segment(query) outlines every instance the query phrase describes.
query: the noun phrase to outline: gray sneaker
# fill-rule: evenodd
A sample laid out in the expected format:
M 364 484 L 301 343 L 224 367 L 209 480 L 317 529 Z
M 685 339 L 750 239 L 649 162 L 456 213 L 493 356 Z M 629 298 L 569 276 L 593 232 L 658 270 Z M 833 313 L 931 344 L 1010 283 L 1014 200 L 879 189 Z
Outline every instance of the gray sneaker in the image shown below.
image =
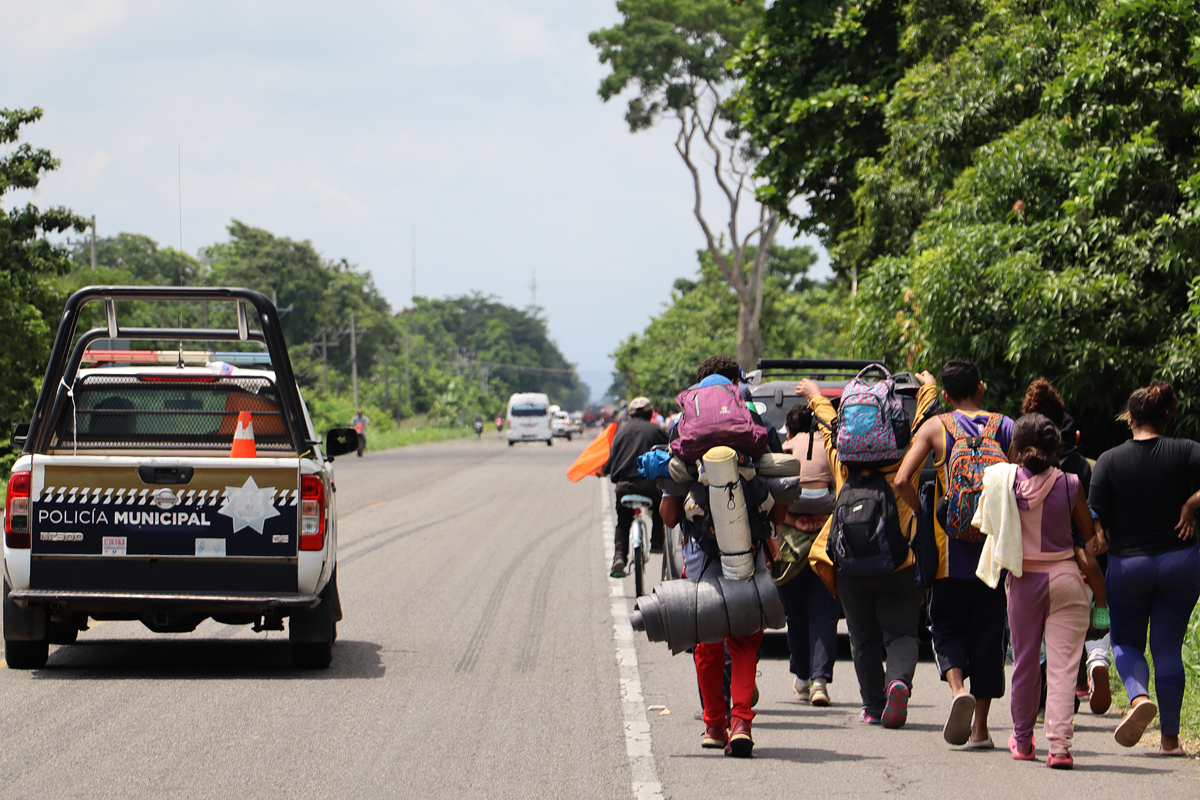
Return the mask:
M 610 577 L 618 579 L 626 578 L 626 561 L 624 557 L 618 555 L 614 557 L 610 573 Z
M 800 702 L 810 702 L 810 686 L 809 681 L 794 677 L 793 690 L 796 700 Z

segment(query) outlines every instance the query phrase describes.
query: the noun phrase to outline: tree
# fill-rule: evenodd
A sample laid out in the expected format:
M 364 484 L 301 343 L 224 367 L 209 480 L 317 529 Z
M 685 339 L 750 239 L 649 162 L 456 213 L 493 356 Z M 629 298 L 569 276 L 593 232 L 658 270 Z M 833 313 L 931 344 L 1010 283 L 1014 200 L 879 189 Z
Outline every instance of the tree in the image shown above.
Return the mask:
M 874 159 L 859 162 L 854 257 L 869 267 L 858 306 L 862 313 L 855 335 L 858 345 L 919 366 L 933 366 L 951 356 L 969 356 L 981 365 L 995 407 L 1014 412 L 1027 381 L 1044 374 L 1062 389 L 1093 451 L 1125 435 L 1112 421 L 1132 389 L 1157 377 L 1175 381 L 1184 402 L 1178 432 L 1199 435 L 1200 274 L 1195 255 L 1200 233 L 1200 26 L 1193 4 L 1174 0 L 1027 3 L 1020 0 L 995 0 L 970 24 L 950 54 L 922 53 L 897 83 L 887 109 L 888 146 Z
M 692 383 L 697 365 L 713 353 L 729 352 L 736 340 L 737 299 L 709 253 L 701 250 L 697 279 L 677 279 L 670 301 L 642 332 L 629 336 L 613 354 L 622 396 L 646 395 L 660 409 L 675 409 L 674 396 Z M 762 316 L 765 352 L 772 357 L 839 357 L 849 355 L 850 337 L 849 298 L 841 283 L 819 284 L 806 276 L 816 257 L 809 247 L 784 248 L 775 244 L 765 256 L 766 290 Z
M 634 85 L 638 92 L 628 103 L 626 118 L 632 133 L 649 128 L 667 116 L 679 127 L 674 147 L 691 175 L 694 195 L 693 213 L 703 232 L 709 255 L 737 298 L 736 352 L 739 363 L 749 370 L 764 352 L 760 317 L 764 303 L 765 258 L 780 226 L 780 211 L 758 203 L 757 223 L 745 234 L 739 228 L 739 213 L 755 186 L 752 173 L 758 156 L 731 117 L 726 104 L 742 83 L 726 64 L 763 11 L 763 0 L 619 0 L 616 5 L 624 20 L 613 27 L 591 33 L 588 40 L 600 50 L 600 61 L 611 66 L 613 72 L 602 80 L 598 94 L 607 102 Z M 709 219 L 704 208 L 702 169 L 710 169 L 728 211 L 728 243 Z
M 29 203 L 0 213 L 0 340 L 4 341 L 5 355 L 0 360 L 0 423 L 9 431 L 15 422 L 30 418 L 40 379 L 44 373 L 54 330 L 65 299 L 55 280 L 70 270 L 69 251 L 64 245 L 53 243 L 47 236 L 86 229 L 87 221 L 64 208 L 53 207 L 43 211 Z M 60 162 L 48 151 L 22 144 L 10 149 L 19 139 L 21 127 L 41 119 L 42 109 L 0 109 L 0 144 L 8 150 L 0 155 L 0 199 L 15 190 L 34 190 L 45 173 L 57 168 Z
M 930 3 L 907 3 L 902 0 L 777 0 L 767 11 L 732 63 L 745 81 L 735 99 L 739 122 L 764 154 L 756 173 L 764 182 L 758 196 L 800 230 L 814 234 L 831 250 L 856 223 L 854 196 L 858 183 L 856 167 L 861 159 L 879 154 L 889 140 L 884 125 L 885 110 L 895 83 L 903 75 L 908 56 L 901 47 L 905 7 L 935 7 L 942 17 L 955 18 L 942 7 L 957 5 L 949 0 Z M 927 29 L 921 42 L 938 42 L 942 48 L 953 37 Z

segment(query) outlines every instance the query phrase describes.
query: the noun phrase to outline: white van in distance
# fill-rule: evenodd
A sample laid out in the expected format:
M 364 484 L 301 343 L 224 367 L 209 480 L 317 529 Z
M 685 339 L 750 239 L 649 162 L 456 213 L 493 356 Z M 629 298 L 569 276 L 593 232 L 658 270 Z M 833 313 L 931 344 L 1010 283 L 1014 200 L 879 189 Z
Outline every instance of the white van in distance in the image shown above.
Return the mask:
M 515 393 L 510 398 L 507 409 L 507 419 L 508 425 L 507 440 L 510 447 L 517 441 L 544 441 L 549 445 L 553 444 L 552 418 L 549 409 L 549 400 L 545 393 Z

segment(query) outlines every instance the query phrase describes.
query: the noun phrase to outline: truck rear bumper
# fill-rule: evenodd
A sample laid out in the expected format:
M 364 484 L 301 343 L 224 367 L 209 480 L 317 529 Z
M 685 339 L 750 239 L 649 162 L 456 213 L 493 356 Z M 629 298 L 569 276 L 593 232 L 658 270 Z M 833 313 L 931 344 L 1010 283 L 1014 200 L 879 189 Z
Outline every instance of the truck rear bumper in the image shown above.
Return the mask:
M 147 611 L 155 609 L 165 609 L 211 613 L 234 612 L 274 612 L 312 609 L 320 603 L 320 597 L 315 594 L 202 593 L 176 593 L 140 592 L 41 590 L 10 590 L 9 599 L 22 608 L 49 606 L 56 612 L 120 611 Z

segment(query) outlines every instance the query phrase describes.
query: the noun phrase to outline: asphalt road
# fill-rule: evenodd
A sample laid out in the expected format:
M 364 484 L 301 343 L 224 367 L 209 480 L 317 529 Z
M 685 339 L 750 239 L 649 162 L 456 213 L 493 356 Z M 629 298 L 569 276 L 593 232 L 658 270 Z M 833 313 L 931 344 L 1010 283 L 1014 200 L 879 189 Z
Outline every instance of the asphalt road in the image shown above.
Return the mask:
M 673 798 L 904 795 L 972 798 L 1001 796 L 1190 797 L 1200 796 L 1200 762 L 1159 759 L 1145 746 L 1123 751 L 1111 739 L 1117 716 L 1078 715 L 1074 773 L 1051 772 L 1043 762 L 1015 763 L 1003 747 L 1009 724 L 1006 700 L 992 711 L 996 752 L 958 752 L 940 739 L 949 696 L 929 662 L 920 664 L 907 727 L 895 732 L 857 724 L 856 688 L 850 663 L 838 662 L 828 710 L 802 706 L 793 700 L 780 636 L 772 636 L 761 669 L 755 760 L 737 761 L 699 747 L 698 703 L 690 658 L 631 635 L 624 617 L 632 602 L 632 582 L 607 579 L 606 485 L 593 479 L 570 485 L 563 472 L 583 443 L 508 446 L 487 438 L 415 447 L 338 460 L 340 586 L 345 614 L 331 669 L 317 673 L 291 669 L 286 635 L 206 622 L 192 634 L 154 635 L 130 621 L 95 624 L 73 645 L 54 648 L 44 670 L 0 670 L 0 784 L 8 797 L 312 797 L 669 797 Z

